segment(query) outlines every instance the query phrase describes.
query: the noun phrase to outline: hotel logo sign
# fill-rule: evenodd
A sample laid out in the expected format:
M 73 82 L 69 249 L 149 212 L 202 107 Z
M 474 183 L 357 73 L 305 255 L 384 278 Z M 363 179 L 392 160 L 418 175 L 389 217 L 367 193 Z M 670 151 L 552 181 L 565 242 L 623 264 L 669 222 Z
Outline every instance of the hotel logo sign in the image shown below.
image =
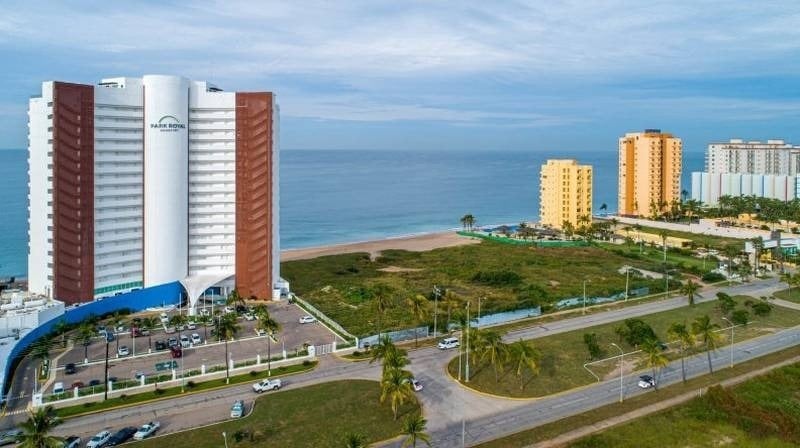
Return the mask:
M 180 122 L 177 118 L 171 115 L 165 115 L 159 119 L 157 123 L 150 123 L 151 129 L 156 129 L 162 132 L 176 132 L 182 130 L 186 128 L 185 124 Z

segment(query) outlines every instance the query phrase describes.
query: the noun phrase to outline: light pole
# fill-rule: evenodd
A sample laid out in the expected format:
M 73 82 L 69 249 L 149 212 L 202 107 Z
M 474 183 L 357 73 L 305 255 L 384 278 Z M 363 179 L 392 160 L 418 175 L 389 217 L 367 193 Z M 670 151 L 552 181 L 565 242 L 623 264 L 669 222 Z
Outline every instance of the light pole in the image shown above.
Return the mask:
M 465 376 L 465 382 L 469 382 L 469 348 L 470 350 L 469 343 L 469 332 L 471 324 L 469 311 L 470 305 L 470 301 L 467 301 L 466 310 L 467 315 L 466 344 L 466 353 Z
M 107 400 L 108 394 L 108 367 L 109 349 L 109 345 L 107 337 L 106 340 L 106 347 L 105 360 L 104 387 L 104 401 Z
M 480 326 L 481 310 L 481 302 L 487 298 L 485 297 L 479 297 L 478 300 L 478 326 Z
M 733 359 L 734 337 L 734 325 L 730 320 L 725 317 L 721 317 L 730 324 L 731 331 L 730 350 L 730 366 L 732 369 L 733 365 Z
M 585 314 L 586 308 L 586 286 L 587 280 L 583 280 L 583 307 L 582 314 Z
M 610 344 L 620 350 L 621 355 L 620 362 L 620 393 L 619 402 L 622 403 L 623 401 L 623 378 L 624 356 L 624 352 L 622 348 L 615 343 Z
M 625 296 L 625 300 L 627 303 L 629 296 L 629 282 L 630 266 L 626 266 L 626 277 Z
M 434 328 L 433 332 L 434 340 L 437 336 L 437 327 L 438 305 L 438 299 L 441 292 L 441 290 L 437 287 L 439 286 L 434 285 L 433 290 L 435 299 L 434 310 Z
M 222 435 L 224 440 L 224 444 L 225 448 L 228 448 L 226 433 L 227 432 L 222 432 Z

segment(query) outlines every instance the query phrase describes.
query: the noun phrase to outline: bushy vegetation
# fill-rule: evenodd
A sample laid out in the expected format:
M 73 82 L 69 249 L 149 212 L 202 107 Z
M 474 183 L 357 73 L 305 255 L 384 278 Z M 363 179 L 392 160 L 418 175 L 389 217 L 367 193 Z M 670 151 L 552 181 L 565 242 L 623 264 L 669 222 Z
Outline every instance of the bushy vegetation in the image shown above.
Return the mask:
M 453 322 L 459 318 L 458 313 L 470 299 L 476 311 L 478 298 L 482 298 L 482 314 L 540 306 L 546 311 L 559 299 L 582 296 L 582 284 L 575 279 L 587 280 L 587 296 L 608 296 L 625 291 L 625 276 L 618 272 L 623 265 L 648 266 L 648 262 L 640 262 L 616 255 L 598 247 L 542 248 L 506 245 L 484 240 L 481 244 L 445 248 L 424 252 L 386 250 L 374 261 L 365 253 L 346 254 L 282 263 L 282 274 L 291 282 L 293 290 L 357 336 L 375 334 L 380 326 L 383 331 L 415 326 L 418 320 L 408 312 L 405 301 L 420 294 L 427 298 L 432 311 L 434 298 L 433 285 L 440 287 L 438 308 L 440 328 L 444 328 L 444 320 L 449 313 Z M 631 276 L 630 288 L 649 287 L 651 292 L 663 291 L 664 281 Z M 433 316 L 431 311 L 423 324 L 432 324 Z M 382 305 L 375 299 L 380 296 Z

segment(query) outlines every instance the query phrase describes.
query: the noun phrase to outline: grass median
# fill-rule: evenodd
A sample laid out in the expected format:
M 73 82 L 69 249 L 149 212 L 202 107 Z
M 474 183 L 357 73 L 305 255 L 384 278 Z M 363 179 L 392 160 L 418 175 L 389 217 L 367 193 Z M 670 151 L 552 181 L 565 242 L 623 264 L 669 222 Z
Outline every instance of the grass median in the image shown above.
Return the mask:
M 285 447 L 346 447 L 344 439 L 347 433 L 358 433 L 364 436 L 366 443 L 373 443 L 399 435 L 404 416 L 418 409 L 417 404 L 407 404 L 401 408 L 399 418 L 395 421 L 388 403 L 380 404 L 380 383 L 361 379 L 326 383 L 272 393 L 257 399 L 251 414 L 244 418 L 151 439 L 131 445 L 143 448 L 168 446 L 172 448 L 199 448 L 223 446 L 222 433 L 226 432 L 228 446 L 246 448 L 266 446 Z
M 641 408 L 645 406 L 690 392 L 695 392 L 734 377 L 771 365 L 800 356 L 800 347 L 793 347 L 788 349 L 776 352 L 737 364 L 733 367 L 716 371 L 712 374 L 700 376 L 689 380 L 685 383 L 680 383 L 660 388 L 656 391 L 626 398 L 624 402 L 604 406 L 503 437 L 477 445 L 481 448 L 519 448 L 552 439 L 567 432 L 596 424 L 603 421 Z M 653 426 L 648 417 L 644 417 L 646 426 L 650 428 L 653 436 L 660 436 L 673 431 L 670 421 L 660 421 L 660 426 Z M 639 443 L 636 447 L 647 446 L 660 447 L 669 445 L 656 439 L 650 443 Z M 681 443 L 676 446 L 708 446 L 691 443 L 688 438 Z M 709 446 L 741 446 L 733 444 L 717 444 Z M 753 447 L 770 446 L 762 444 L 754 444 Z M 675 435 L 680 435 L 680 429 L 675 429 Z M 600 446 L 618 446 L 616 445 L 596 445 Z
M 510 366 L 503 368 L 496 380 L 494 368 L 486 363 L 471 367 L 471 375 L 468 387 L 483 392 L 504 396 L 520 398 L 540 397 L 564 391 L 596 382 L 596 378 L 583 367 L 590 360 L 583 334 L 595 334 L 598 344 L 602 350 L 601 358 L 613 356 L 619 353 L 609 344 L 618 343 L 626 352 L 624 370 L 627 374 L 646 367 L 642 355 L 626 355 L 636 349 L 626 343 L 615 333 L 615 329 L 622 325 L 622 320 L 611 323 L 535 339 L 531 342 L 541 354 L 539 375 L 532 375 L 526 371 L 518 377 Z M 661 341 L 669 341 L 666 333 L 669 326 L 674 323 L 685 323 L 689 328 L 696 317 L 707 315 L 722 328 L 730 326 L 722 318 L 723 314 L 718 307 L 718 301 L 709 301 L 649 315 L 638 318 L 650 325 Z M 800 311 L 776 307 L 770 314 L 735 329 L 735 342 L 771 333 L 797 324 L 800 320 Z M 619 363 L 615 359 L 595 363 L 589 367 L 599 378 L 606 378 L 610 375 L 618 375 Z M 453 377 L 458 377 L 458 356 L 448 364 L 449 371 Z M 665 353 L 669 359 L 679 359 L 679 351 L 672 344 Z M 730 343 L 730 331 L 720 331 L 721 340 L 720 347 Z M 744 307 L 743 303 L 753 298 L 737 295 L 734 299 L 739 309 Z M 703 348 L 698 345 L 697 350 Z
M 182 386 L 177 386 L 156 389 L 155 391 L 142 392 L 130 395 L 125 394 L 103 401 L 95 401 L 73 406 L 58 408 L 56 411 L 59 416 L 63 418 L 103 411 L 112 408 L 134 405 L 155 400 L 165 399 L 189 393 L 194 393 L 202 391 L 241 383 L 254 382 L 265 376 L 266 372 L 254 372 L 229 377 L 231 381 L 227 382 L 225 378 L 196 382 L 191 378 L 187 379 L 182 392 Z M 317 361 L 273 368 L 273 377 L 280 377 L 310 371 L 316 367 Z

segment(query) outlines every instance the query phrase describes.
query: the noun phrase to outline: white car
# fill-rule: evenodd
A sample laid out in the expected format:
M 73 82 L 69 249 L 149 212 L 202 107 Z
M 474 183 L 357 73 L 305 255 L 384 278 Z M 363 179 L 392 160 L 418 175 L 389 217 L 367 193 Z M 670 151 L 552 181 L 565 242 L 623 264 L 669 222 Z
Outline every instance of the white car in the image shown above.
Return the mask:
M 277 390 L 281 388 L 282 384 L 280 379 L 269 380 L 271 379 L 265 379 L 253 385 L 253 390 L 258 393 L 261 393 L 265 391 L 273 390 Z
M 438 348 L 443 350 L 455 348 L 459 347 L 460 345 L 458 338 L 453 337 L 449 337 L 442 340 L 437 344 Z
M 423 390 L 423 386 L 421 382 L 419 382 L 416 378 L 412 378 L 411 380 L 411 384 L 414 390 L 414 391 L 418 392 L 422 390 Z
M 169 322 L 169 318 L 167 314 L 165 313 L 161 313 L 160 318 L 160 320 L 162 324 L 166 324 Z
M 104 430 L 92 437 L 87 443 L 86 448 L 99 448 L 106 444 L 111 436 L 111 432 Z
M 234 313 L 235 311 L 235 309 L 233 307 L 229 306 L 225 306 L 224 309 L 224 313 Z
M 256 319 L 256 317 L 252 314 L 248 313 L 243 316 L 247 321 L 252 321 Z
M 266 331 L 263 329 L 256 329 L 256 332 L 258 336 L 266 336 Z
M 180 338 L 180 346 L 183 348 L 188 348 L 191 346 L 191 342 L 188 336 L 184 335 L 183 334 Z
M 160 427 L 160 422 L 150 422 L 140 427 L 138 431 L 134 434 L 133 439 L 136 440 L 142 440 L 154 434 Z
M 651 387 L 655 387 L 656 382 L 655 381 L 655 380 L 652 376 L 648 375 L 641 375 L 638 384 L 638 386 L 643 389 L 647 389 Z
M 316 322 L 316 318 L 310 315 L 306 315 L 299 318 L 299 323 L 302 324 L 311 323 Z
M 230 413 L 231 418 L 240 418 L 244 415 L 245 409 L 244 401 L 242 400 L 236 400 L 231 409 L 231 415 Z
M 196 322 L 192 321 L 191 321 L 187 323 L 184 328 L 186 330 L 194 330 L 198 327 L 196 327 Z
M 191 342 L 196 345 L 201 343 L 202 341 L 201 337 L 197 333 L 193 333 L 191 336 Z
M 211 314 L 209 310 L 210 309 L 204 308 L 199 313 L 203 316 L 210 316 Z
M 128 347 L 123 345 L 118 348 L 118 356 L 127 356 L 131 353 L 130 352 Z

